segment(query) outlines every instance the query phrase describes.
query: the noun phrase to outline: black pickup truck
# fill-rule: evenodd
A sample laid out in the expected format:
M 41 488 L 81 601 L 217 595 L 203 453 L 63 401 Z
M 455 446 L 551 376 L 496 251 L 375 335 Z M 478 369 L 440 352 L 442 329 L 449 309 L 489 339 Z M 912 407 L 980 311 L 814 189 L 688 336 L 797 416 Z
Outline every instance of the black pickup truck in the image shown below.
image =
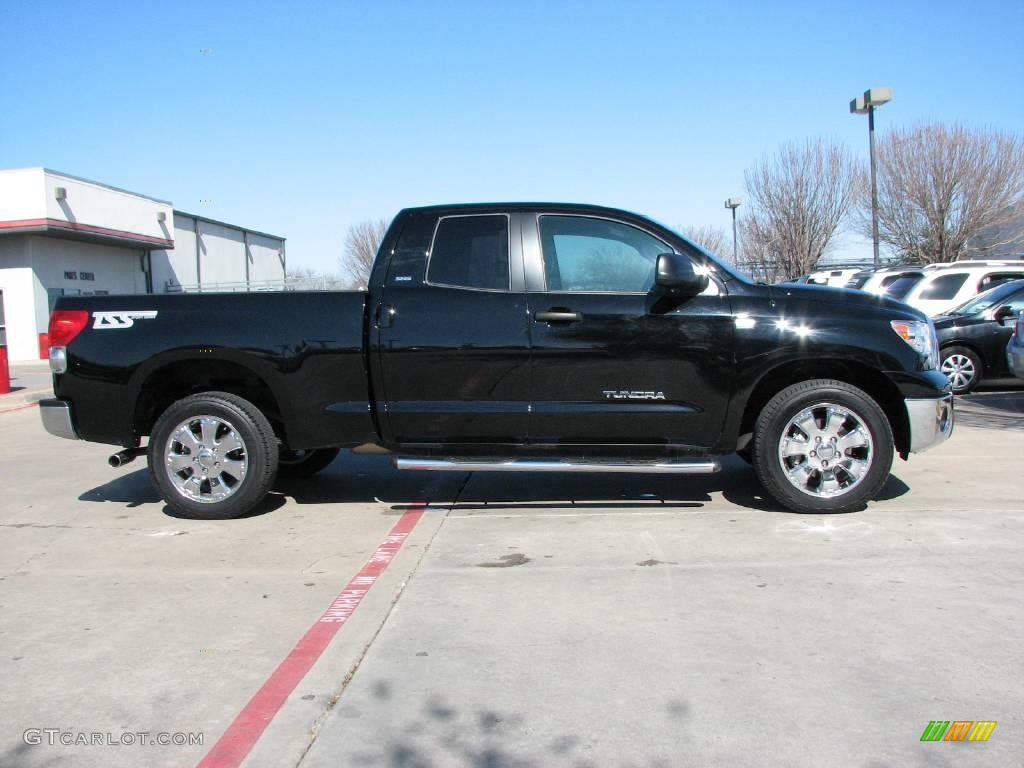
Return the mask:
M 736 451 L 751 463 L 768 494 L 793 511 L 840 512 L 860 508 L 886 482 L 895 452 L 905 457 L 947 439 L 953 428 L 953 406 L 948 379 L 938 371 L 935 332 L 925 314 L 888 298 L 816 286 L 754 284 L 678 234 L 642 216 L 597 206 L 528 203 L 452 205 L 402 210 L 385 235 L 365 291 L 60 298 L 50 320 L 50 357 L 56 398 L 40 403 L 43 424 L 55 435 L 123 446 L 110 460 L 115 467 L 147 452 L 152 480 L 169 506 L 182 515 L 206 518 L 238 517 L 260 502 L 279 475 L 307 476 L 330 464 L 340 449 L 391 454 L 400 470 L 706 473 L 719 469 L 717 457 Z

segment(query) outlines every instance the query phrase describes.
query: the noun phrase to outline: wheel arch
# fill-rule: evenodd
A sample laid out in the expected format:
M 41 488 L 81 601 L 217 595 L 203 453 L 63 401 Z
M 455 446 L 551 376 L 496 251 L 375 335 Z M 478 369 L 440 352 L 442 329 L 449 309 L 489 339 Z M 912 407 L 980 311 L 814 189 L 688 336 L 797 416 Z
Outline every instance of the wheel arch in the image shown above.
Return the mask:
M 939 348 L 940 366 L 943 352 L 954 347 L 965 348 L 975 354 L 980 364 L 980 369 L 979 373 L 981 378 L 990 370 L 986 356 L 978 345 L 969 340 L 958 340 L 942 343 Z
M 239 361 L 222 358 L 196 357 L 176 357 L 151 366 L 146 372 L 140 372 L 132 422 L 132 428 L 137 436 L 148 435 L 162 412 L 174 402 L 190 395 L 213 391 L 226 392 L 248 400 L 266 416 L 278 438 L 286 439 L 286 419 L 281 407 L 281 401 L 263 375 Z
M 978 346 L 970 340 L 957 339 L 949 341 L 940 344 L 939 349 L 940 353 L 945 350 L 954 347 L 963 347 L 969 349 L 981 358 L 982 353 Z
M 790 385 L 813 379 L 833 379 L 853 385 L 870 395 L 881 407 L 892 429 L 896 451 L 905 459 L 910 449 L 910 427 L 903 396 L 896 384 L 883 373 L 865 364 L 853 360 L 817 358 L 782 363 L 764 373 L 751 390 L 745 404 L 740 422 L 738 448 L 746 448 L 752 434 L 754 425 L 761 411 L 771 398 Z

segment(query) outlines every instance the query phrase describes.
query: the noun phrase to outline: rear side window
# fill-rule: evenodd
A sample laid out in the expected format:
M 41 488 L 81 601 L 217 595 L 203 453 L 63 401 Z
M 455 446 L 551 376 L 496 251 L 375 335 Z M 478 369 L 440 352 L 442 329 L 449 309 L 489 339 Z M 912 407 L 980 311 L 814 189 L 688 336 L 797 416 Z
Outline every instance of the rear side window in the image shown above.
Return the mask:
M 884 294 L 896 299 L 903 299 L 909 292 L 921 279 L 921 275 L 912 275 L 908 276 L 900 276 L 888 283 L 885 287 Z
M 868 272 L 859 272 L 852 276 L 846 283 L 846 288 L 859 289 L 863 287 L 870 277 L 872 273 Z
M 941 275 L 932 280 L 922 291 L 919 297 L 922 300 L 948 300 L 953 299 L 964 284 L 968 276 L 967 273 L 954 273 Z
M 881 282 L 881 287 L 886 288 L 895 283 L 899 280 L 909 278 L 917 278 L 921 277 L 921 273 L 897 273 L 884 277 Z
M 480 215 L 445 217 L 439 221 L 430 254 L 427 272 L 427 282 L 433 284 L 487 290 L 510 291 L 509 262 L 509 227 L 507 215 Z

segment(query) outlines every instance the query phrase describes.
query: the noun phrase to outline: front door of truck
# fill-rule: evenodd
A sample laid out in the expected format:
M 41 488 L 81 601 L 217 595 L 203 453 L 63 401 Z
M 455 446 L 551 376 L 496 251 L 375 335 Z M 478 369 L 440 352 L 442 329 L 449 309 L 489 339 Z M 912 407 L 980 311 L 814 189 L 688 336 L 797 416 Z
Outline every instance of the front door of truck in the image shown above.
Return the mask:
M 375 320 L 377 339 L 373 352 L 383 394 L 382 430 L 388 443 L 458 445 L 488 443 L 517 443 L 525 441 L 529 406 L 529 334 L 518 219 L 508 213 L 489 213 L 431 216 L 420 214 L 405 226 L 386 278 Z
M 709 446 L 721 431 L 731 389 L 729 375 L 733 323 L 723 285 L 713 280 L 704 295 L 675 300 L 652 292 L 657 254 L 677 250 L 650 231 L 633 224 L 597 216 L 541 214 L 522 221 L 533 356 L 530 441 L 538 444 Z

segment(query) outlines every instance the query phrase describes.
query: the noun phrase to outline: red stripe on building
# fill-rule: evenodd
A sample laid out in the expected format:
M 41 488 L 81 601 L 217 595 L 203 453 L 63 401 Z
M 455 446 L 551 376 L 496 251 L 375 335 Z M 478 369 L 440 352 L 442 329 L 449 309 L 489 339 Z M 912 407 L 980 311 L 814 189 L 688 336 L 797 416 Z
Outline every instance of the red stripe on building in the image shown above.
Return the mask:
M 0 229 L 11 230 L 26 229 L 24 230 L 57 229 L 94 234 L 117 238 L 143 242 L 165 248 L 174 248 L 174 243 L 172 239 L 159 238 L 142 234 L 50 218 L 4 221 L 0 221 Z

